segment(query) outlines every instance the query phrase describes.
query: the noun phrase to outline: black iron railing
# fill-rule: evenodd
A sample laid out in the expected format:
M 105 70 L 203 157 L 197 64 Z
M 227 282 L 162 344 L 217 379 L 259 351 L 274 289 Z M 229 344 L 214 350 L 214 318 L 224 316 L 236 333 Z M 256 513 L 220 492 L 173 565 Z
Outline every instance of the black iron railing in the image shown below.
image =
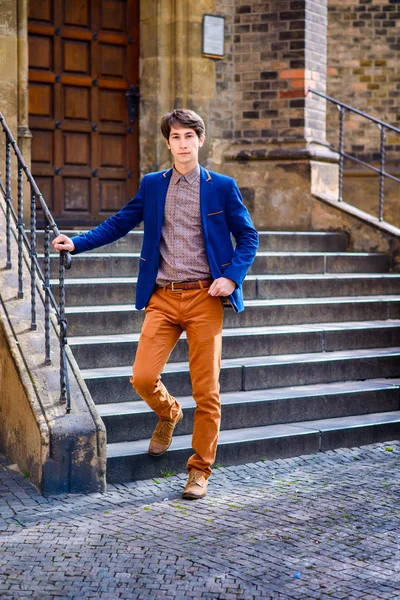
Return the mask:
M 339 113 L 339 148 L 333 148 L 339 155 L 339 189 L 338 202 L 343 201 L 343 179 L 344 159 L 348 159 L 366 167 L 371 170 L 379 174 L 379 208 L 378 213 L 379 217 L 379 221 L 383 221 L 385 188 L 385 177 L 400 183 L 400 179 L 385 170 L 386 150 L 385 144 L 386 138 L 386 131 L 388 130 L 400 135 L 400 129 L 373 117 L 348 105 L 338 101 L 331 97 L 311 89 L 308 92 L 323 98 L 328 101 L 337 106 Z M 378 168 L 344 151 L 344 127 L 346 111 L 360 116 L 377 125 L 380 131 L 380 148 L 379 157 L 380 167 Z
M 60 357 L 60 404 L 66 404 L 67 413 L 71 412 L 71 402 L 66 355 L 67 333 L 67 323 L 65 315 L 65 269 L 69 269 L 71 265 L 71 256 L 68 252 L 62 251 L 59 256 L 59 305 L 54 297 L 50 283 L 50 230 L 56 237 L 60 233 L 52 216 L 33 177 L 23 158 L 22 154 L 9 129 L 1 112 L 0 120 L 5 136 L 5 188 L 0 181 L 0 188 L 6 202 L 6 250 L 7 254 L 6 269 L 12 269 L 11 233 L 12 229 L 12 219 L 17 229 L 18 298 L 24 298 L 23 261 L 23 250 L 24 244 L 29 253 L 30 259 L 31 329 L 36 330 L 37 275 L 42 282 L 44 294 L 45 321 L 44 325 L 45 335 L 45 365 L 51 365 L 50 347 L 51 315 L 51 304 L 55 312 L 59 327 Z M 37 253 L 37 228 L 36 223 L 37 205 L 41 209 L 44 221 L 44 269 L 42 270 Z M 30 194 L 30 239 L 28 239 L 23 220 L 24 213 L 23 180 L 23 172 L 29 184 Z M 11 161 L 12 151 L 17 159 L 17 214 L 12 203 L 11 184 Z

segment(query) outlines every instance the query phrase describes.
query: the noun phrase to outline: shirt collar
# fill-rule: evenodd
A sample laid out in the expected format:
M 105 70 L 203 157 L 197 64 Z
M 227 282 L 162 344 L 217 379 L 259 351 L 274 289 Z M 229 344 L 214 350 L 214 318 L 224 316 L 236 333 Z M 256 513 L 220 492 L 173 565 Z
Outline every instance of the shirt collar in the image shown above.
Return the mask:
M 191 185 L 192 185 L 199 179 L 200 173 L 200 166 L 196 164 L 196 167 L 186 175 L 185 176 L 181 174 L 173 167 L 173 170 L 171 178 L 171 183 L 176 184 L 182 179 L 184 180 Z

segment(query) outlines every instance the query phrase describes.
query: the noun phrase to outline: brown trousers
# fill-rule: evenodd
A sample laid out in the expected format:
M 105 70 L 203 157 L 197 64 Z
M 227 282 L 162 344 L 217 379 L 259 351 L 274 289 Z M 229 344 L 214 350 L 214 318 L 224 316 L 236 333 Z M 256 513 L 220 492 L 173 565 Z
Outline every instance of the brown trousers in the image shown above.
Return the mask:
M 133 367 L 133 376 L 130 381 L 137 392 L 156 413 L 160 419 L 173 420 L 181 409 L 178 400 L 169 394 L 160 376 L 172 351 L 184 329 L 186 333 L 189 350 L 189 364 L 193 398 L 196 403 L 192 443 L 195 454 L 190 457 L 187 464 L 187 470 L 195 469 L 202 472 L 208 477 L 215 459 L 220 423 L 219 377 L 221 356 L 223 309 L 221 298 L 209 296 L 208 289 L 174 291 L 164 288 L 156 288 L 145 310 L 145 317 Z

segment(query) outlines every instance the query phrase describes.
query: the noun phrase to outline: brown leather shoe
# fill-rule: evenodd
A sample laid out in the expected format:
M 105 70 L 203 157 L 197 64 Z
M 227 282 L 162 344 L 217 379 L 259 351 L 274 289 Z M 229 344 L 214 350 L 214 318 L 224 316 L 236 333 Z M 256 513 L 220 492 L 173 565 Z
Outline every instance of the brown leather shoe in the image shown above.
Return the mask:
M 202 472 L 191 470 L 189 474 L 188 482 L 182 494 L 182 498 L 187 499 L 197 499 L 205 497 L 207 490 L 208 482 L 206 478 Z
M 159 456 L 165 453 L 171 445 L 173 432 L 176 426 L 183 418 L 183 413 L 181 409 L 173 421 L 164 420 L 160 420 L 151 438 L 148 452 L 152 456 Z

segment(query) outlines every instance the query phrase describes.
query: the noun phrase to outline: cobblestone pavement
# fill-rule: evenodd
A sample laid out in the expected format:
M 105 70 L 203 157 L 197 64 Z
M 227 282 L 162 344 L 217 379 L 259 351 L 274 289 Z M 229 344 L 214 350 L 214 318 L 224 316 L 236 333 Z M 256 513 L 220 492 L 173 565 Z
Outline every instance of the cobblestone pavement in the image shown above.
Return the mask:
M 393 442 L 290 459 L 270 461 L 214 470 L 206 499 L 192 502 L 180 498 L 186 474 L 110 487 L 106 494 L 74 495 L 42 498 L 22 475 L 14 471 L 4 458 L 0 458 L 0 598 L 71 599 L 175 599 L 262 600 L 327 599 L 400 600 L 400 538 L 399 534 L 400 466 L 400 442 Z

